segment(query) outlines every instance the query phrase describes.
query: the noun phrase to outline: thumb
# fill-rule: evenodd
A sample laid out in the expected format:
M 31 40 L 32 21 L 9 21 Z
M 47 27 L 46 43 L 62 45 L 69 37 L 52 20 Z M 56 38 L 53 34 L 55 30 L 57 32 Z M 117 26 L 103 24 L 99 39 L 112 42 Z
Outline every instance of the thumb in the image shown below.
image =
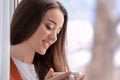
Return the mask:
M 50 68 L 50 69 L 47 74 L 45 78 L 45 80 L 49 79 L 53 77 L 53 72 L 54 72 L 53 68 Z

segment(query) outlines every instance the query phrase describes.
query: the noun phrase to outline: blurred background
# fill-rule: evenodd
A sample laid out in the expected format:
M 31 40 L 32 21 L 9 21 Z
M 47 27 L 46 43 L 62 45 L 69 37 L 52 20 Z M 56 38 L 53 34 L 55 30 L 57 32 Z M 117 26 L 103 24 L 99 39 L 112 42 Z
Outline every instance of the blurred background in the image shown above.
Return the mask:
M 67 45 L 66 51 L 67 49 L 67 54 L 69 65 L 71 70 L 75 72 L 81 72 L 86 74 L 86 80 L 120 80 L 120 7 L 120 0 L 58 0 L 65 6 L 67 10 L 69 15 L 69 19 L 67 33 L 67 42 L 66 47 Z M 12 0 L 9 2 L 7 2 L 9 5 L 5 5 L 11 8 L 8 8 L 10 12 L 10 17 L 11 17 L 14 10 L 17 5 L 21 0 Z M 2 64 L 4 60 L 4 64 L 5 62 L 3 56 L 0 56 L 0 64 Z M 1 74 L 3 71 L 2 70 L 4 67 L 0 65 L 0 71 L 0 75 L 4 75 L 2 74 Z M 7 44 L 4 44 L 0 46 L 1 47 L 0 50 L 1 53 L 5 51 L 2 50 L 2 46 Z M 0 42 L 4 40 L 5 37 L 1 36 Z M 6 79 L 0 78 L 0 80 L 8 80 Z M 3 3 L 5 3 L 4 1 L 8 1 L 7 0 L 3 0 L 3 1 Z M 4 12 L 3 8 L 4 7 L 0 8 Z M 1 21 L 3 20 L 1 19 L 0 19 Z
M 120 0 L 60 0 L 65 6 L 67 8 L 69 16 L 69 21 L 68 25 L 67 38 L 68 43 L 67 44 L 67 52 L 68 60 L 70 67 L 71 70 L 76 72 L 77 71 L 85 73 L 86 75 L 87 80 L 120 80 L 120 7 Z

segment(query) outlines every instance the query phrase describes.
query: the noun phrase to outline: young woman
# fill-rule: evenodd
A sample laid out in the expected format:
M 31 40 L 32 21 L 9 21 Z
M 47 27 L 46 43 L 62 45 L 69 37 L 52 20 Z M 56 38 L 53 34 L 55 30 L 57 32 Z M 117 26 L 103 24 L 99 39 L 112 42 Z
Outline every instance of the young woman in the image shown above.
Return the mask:
M 63 6 L 62 5 L 62 4 L 55 0 L 22 0 L 20 4 L 17 7 L 13 15 L 12 21 L 11 24 L 10 38 L 11 42 L 10 53 L 11 56 L 10 61 L 10 80 L 59 80 L 65 77 L 70 75 L 71 73 L 69 70 L 69 69 L 66 58 L 65 49 L 66 32 L 67 26 L 67 12 Z M 53 73 L 54 71 L 57 72 L 65 72 L 65 73 L 59 76 L 55 77 L 53 77 Z

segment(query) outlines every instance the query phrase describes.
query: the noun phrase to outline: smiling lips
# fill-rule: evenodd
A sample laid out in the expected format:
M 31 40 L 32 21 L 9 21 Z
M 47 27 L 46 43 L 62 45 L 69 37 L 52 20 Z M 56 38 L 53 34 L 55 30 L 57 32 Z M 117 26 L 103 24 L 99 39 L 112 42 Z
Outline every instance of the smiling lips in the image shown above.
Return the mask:
M 50 44 L 48 41 L 44 40 L 43 41 L 43 45 L 45 49 L 49 49 L 47 48 L 51 45 Z

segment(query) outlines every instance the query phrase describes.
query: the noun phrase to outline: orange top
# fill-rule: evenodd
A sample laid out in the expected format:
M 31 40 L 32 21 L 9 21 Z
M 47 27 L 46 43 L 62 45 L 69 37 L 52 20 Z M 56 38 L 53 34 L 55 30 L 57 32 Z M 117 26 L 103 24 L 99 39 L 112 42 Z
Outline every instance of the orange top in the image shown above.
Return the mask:
M 22 80 L 22 79 L 18 70 L 11 57 L 10 60 L 10 80 Z

